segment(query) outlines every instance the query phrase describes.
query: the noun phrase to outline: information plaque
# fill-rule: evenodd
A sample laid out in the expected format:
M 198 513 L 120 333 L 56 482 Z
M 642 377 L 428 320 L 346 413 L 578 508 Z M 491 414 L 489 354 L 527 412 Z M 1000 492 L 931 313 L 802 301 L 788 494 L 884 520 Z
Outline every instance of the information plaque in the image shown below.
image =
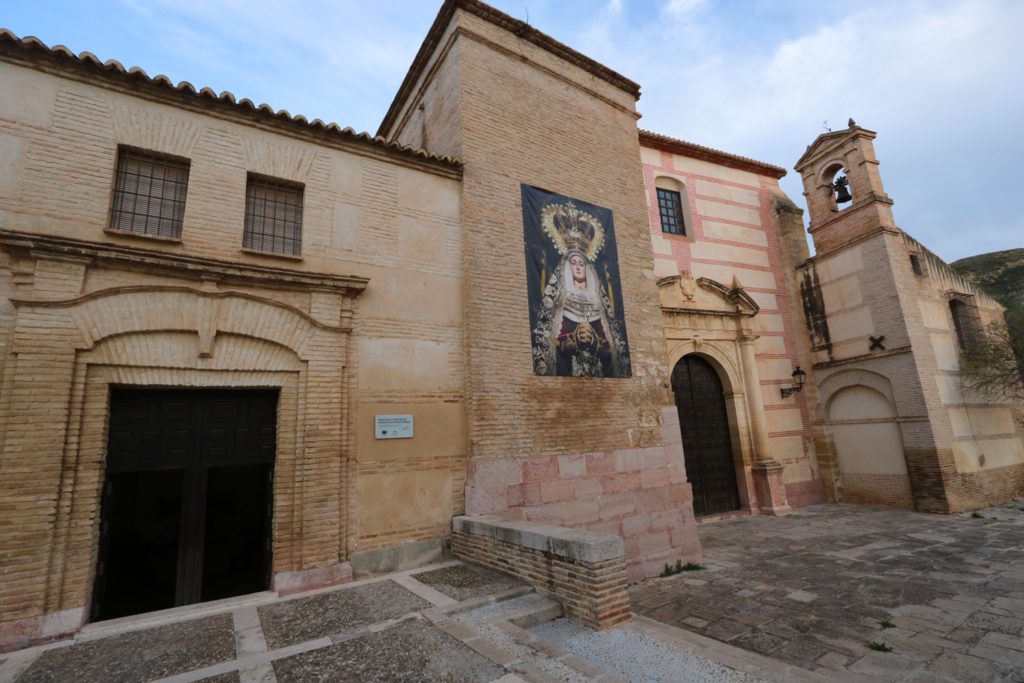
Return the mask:
M 406 415 L 375 415 L 375 439 L 412 438 L 414 434 L 413 425 L 413 415 L 410 414 Z

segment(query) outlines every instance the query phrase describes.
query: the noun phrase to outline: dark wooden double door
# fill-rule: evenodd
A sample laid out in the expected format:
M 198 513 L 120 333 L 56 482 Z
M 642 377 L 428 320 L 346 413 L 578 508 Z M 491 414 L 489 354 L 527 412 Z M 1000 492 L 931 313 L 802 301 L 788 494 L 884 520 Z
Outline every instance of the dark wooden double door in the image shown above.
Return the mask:
M 108 619 L 268 589 L 271 565 L 272 481 L 276 442 L 277 390 L 112 390 L 109 441 L 101 509 L 101 533 L 91 616 L 93 620 Z
M 740 505 L 731 437 L 722 383 L 714 367 L 700 356 L 689 355 L 681 358 L 673 370 L 672 383 L 681 429 L 687 477 L 693 489 L 693 507 L 695 516 L 706 516 L 740 509 Z

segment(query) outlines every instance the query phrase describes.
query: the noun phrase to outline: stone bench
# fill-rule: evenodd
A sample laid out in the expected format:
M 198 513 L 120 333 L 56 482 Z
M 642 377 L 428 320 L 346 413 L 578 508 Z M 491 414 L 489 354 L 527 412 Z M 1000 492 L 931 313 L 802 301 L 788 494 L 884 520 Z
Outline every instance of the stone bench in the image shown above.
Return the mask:
M 621 537 L 520 520 L 509 520 L 496 516 L 455 516 L 452 523 L 452 553 L 457 558 L 511 575 L 533 586 L 537 592 L 559 601 L 567 613 L 599 629 L 606 629 L 631 620 L 631 613 L 627 587 L 624 541 Z

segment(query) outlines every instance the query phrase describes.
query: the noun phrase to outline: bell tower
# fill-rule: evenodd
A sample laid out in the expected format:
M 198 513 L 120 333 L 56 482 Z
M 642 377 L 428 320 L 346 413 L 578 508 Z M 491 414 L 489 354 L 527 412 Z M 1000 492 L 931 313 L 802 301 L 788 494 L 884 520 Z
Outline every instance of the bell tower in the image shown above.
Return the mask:
M 822 134 L 809 147 L 794 167 L 802 176 L 810 217 L 810 230 L 817 253 L 827 253 L 878 228 L 896 231 L 891 208 L 893 202 L 884 191 L 872 142 L 877 133 L 860 127 L 850 118 L 848 129 Z

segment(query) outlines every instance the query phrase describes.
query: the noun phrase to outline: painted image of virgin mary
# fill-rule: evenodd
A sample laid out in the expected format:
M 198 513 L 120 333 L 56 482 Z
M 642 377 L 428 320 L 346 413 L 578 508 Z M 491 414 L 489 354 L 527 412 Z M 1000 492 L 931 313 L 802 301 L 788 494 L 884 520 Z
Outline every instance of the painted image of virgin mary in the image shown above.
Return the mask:
M 604 246 L 606 234 L 600 220 L 569 202 L 551 202 L 541 210 L 540 221 L 542 229 L 561 258 L 546 283 L 534 317 L 536 324 L 533 331 L 534 367 L 536 374 L 584 377 L 628 377 L 630 373 L 627 346 L 621 323 L 613 313 L 613 303 L 609 295 L 610 277 L 603 283 L 594 264 Z

